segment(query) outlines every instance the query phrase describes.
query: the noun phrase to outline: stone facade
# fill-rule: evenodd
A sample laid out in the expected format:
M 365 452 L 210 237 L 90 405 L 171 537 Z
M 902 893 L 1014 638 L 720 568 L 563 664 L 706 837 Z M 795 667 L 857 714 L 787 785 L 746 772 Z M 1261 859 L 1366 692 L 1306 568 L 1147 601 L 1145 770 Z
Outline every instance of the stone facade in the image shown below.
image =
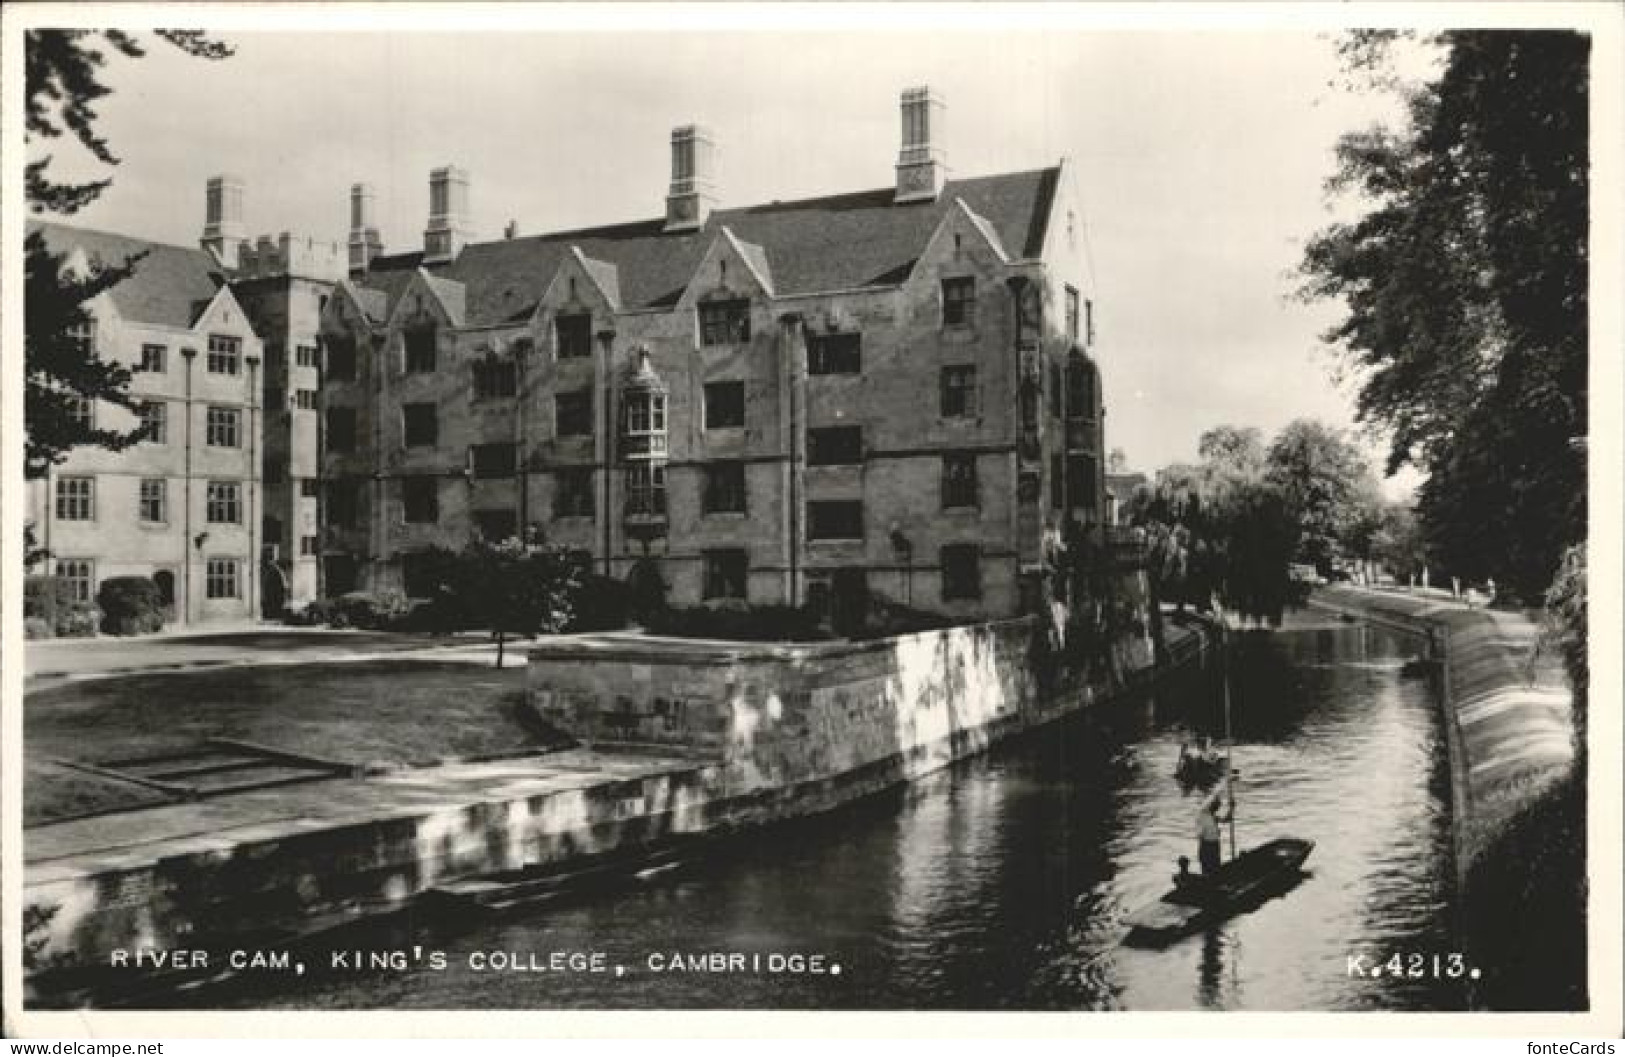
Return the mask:
M 102 358 L 133 370 L 130 393 L 152 411 L 150 437 L 119 453 L 92 446 L 76 449 L 44 478 L 29 482 L 29 514 L 53 570 L 73 581 L 82 598 L 93 601 L 101 581 L 122 575 L 155 578 L 180 624 L 250 618 L 258 612 L 260 585 L 257 560 L 262 422 L 258 396 L 263 346 L 240 302 L 223 282 L 216 263 L 204 251 L 147 243 L 108 234 L 47 224 L 39 226 L 53 252 L 64 254 L 69 268 L 120 264 L 132 254 L 145 253 L 132 276 L 86 305 L 95 323 L 87 336 Z M 89 412 L 99 427 L 126 432 L 139 422 L 134 412 L 99 402 Z
M 353 254 L 350 278 L 338 284 L 319 322 L 329 365 L 322 389 L 325 591 L 396 586 L 417 594 L 412 556 L 432 546 L 458 547 L 474 535 L 528 534 L 587 552 L 600 573 L 623 580 L 653 569 L 677 606 L 741 599 L 751 603 L 861 605 L 872 595 L 965 618 L 1014 615 L 1037 602 L 1044 549 L 1068 514 L 1092 526 L 1104 521 L 1100 386 L 1094 357 L 1092 307 L 1069 167 L 945 182 L 939 97 L 912 90 L 904 95 L 905 135 L 895 188 L 738 209 L 712 205 L 715 152 L 707 131 L 689 125 L 674 132 L 670 205 L 704 192 L 704 207 L 614 227 L 466 244 L 450 259 L 436 234 L 448 226 L 433 214 L 423 253 Z M 440 207 L 457 213 L 467 184 Z M 934 118 L 907 120 L 922 105 Z M 915 179 L 924 158 L 932 178 Z

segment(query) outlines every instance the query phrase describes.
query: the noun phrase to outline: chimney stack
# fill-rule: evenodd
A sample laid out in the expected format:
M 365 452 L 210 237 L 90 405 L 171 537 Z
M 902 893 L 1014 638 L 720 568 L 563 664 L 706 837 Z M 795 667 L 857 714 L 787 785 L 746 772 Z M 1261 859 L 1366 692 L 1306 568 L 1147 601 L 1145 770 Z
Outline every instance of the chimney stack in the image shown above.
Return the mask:
M 453 165 L 434 169 L 430 175 L 430 214 L 424 237 L 424 264 L 449 262 L 454 259 L 472 236 L 469 213 L 469 177 L 466 171 Z
M 200 242 L 225 268 L 236 269 L 240 261 L 239 251 L 244 241 L 243 204 L 244 184 L 242 178 L 232 175 L 220 175 L 208 179 L 206 187 L 206 222 Z
M 715 144 L 709 129 L 697 124 L 674 128 L 671 134 L 671 181 L 667 204 L 665 232 L 678 232 L 698 230 L 704 226 L 715 203 L 714 171 L 715 167 Z
M 350 230 L 348 242 L 349 254 L 349 273 L 353 276 L 365 273 L 374 259 L 382 254 L 383 248 L 375 222 L 375 192 L 371 185 L 363 183 L 352 184 L 350 195 Z
M 943 100 L 926 85 L 905 90 L 900 97 L 901 125 L 901 145 L 896 168 L 896 191 L 894 202 L 934 201 L 940 194 L 946 179 L 946 167 L 943 149 L 945 106 Z

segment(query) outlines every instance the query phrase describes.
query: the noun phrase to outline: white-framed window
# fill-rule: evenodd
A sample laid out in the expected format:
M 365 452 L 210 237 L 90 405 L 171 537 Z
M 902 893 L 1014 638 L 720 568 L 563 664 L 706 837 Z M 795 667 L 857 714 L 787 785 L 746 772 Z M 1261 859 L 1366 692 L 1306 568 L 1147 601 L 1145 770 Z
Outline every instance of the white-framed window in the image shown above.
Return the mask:
M 145 478 L 140 481 L 139 492 L 139 520 L 145 523 L 163 523 L 167 521 L 167 480 L 163 478 Z
M 301 556 L 315 556 L 319 554 L 319 549 L 318 536 L 314 535 L 302 535 L 300 541 L 300 552 Z
M 240 561 L 234 558 L 222 558 L 216 557 L 207 559 L 205 574 L 205 594 L 207 599 L 235 599 L 241 597 Z
M 952 365 L 941 368 L 941 414 L 943 418 L 958 418 L 975 417 L 977 413 L 977 373 L 975 365 Z
M 141 358 L 134 370 L 138 373 L 165 373 L 167 369 L 167 350 L 165 346 L 160 344 L 144 344 L 141 349 Z
M 95 430 L 95 401 L 82 396 L 72 396 L 71 415 L 74 421 L 79 428 L 86 431 Z
M 56 519 L 64 521 L 88 521 L 94 519 L 95 478 L 83 476 L 64 476 L 58 478 L 56 484 Z
M 91 559 L 79 559 L 65 558 L 58 561 L 56 567 L 56 576 L 60 579 L 66 581 L 70 589 L 70 595 L 76 602 L 88 604 L 93 599 L 95 590 L 94 563 Z
M 208 339 L 208 349 L 206 359 L 206 368 L 209 373 L 231 375 L 240 374 L 241 354 L 241 339 L 234 336 L 211 334 Z
M 238 448 L 241 444 L 241 411 L 237 408 L 211 406 L 207 409 L 206 428 L 206 442 L 209 447 Z
M 137 413 L 143 433 L 143 438 L 147 443 L 160 444 L 168 444 L 167 419 L 167 404 L 161 401 L 146 401 L 139 406 Z
M 208 481 L 206 489 L 206 515 L 208 523 L 219 524 L 240 524 L 242 508 L 241 499 L 241 483 L 234 481 Z
M 295 352 L 295 363 L 297 367 L 316 368 L 318 361 L 318 352 L 315 345 L 297 345 Z
M 317 391 L 313 389 L 297 389 L 295 393 L 297 408 L 303 410 L 315 410 L 317 406 Z

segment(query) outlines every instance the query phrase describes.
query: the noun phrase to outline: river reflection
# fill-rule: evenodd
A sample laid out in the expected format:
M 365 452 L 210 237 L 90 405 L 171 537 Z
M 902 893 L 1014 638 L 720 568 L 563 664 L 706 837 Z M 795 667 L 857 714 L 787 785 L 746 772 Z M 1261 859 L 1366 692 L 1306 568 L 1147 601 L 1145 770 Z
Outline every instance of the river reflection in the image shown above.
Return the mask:
M 333 970 L 322 951 L 305 953 L 313 971 L 295 981 L 242 980 L 186 997 L 192 1006 L 295 1008 L 508 1008 L 1189 1009 L 1460 1009 L 1463 992 L 1454 982 L 1352 979 L 1348 956 L 1449 950 L 1448 792 L 1436 710 L 1427 685 L 1399 674 L 1414 643 L 1364 626 L 1302 624 L 1240 643 L 1232 677 L 1236 764 L 1243 770 L 1236 832 L 1242 848 L 1287 834 L 1316 841 L 1306 880 L 1260 908 L 1158 952 L 1121 947 L 1122 918 L 1166 889 L 1178 854 L 1194 856 L 1193 821 L 1198 793 L 1183 790 L 1171 775 L 1182 735 L 1192 729 L 1223 732 L 1217 680 L 1183 677 L 1133 701 L 1045 729 L 913 785 L 816 820 L 756 834 L 644 887 L 470 925 L 415 914 L 349 931 L 337 945 L 364 949 L 436 948 L 448 956 L 445 970 Z M 822 955 L 836 973 L 651 972 L 650 960 L 711 953 Z M 626 974 L 472 972 L 469 955 L 488 952 L 601 951 Z

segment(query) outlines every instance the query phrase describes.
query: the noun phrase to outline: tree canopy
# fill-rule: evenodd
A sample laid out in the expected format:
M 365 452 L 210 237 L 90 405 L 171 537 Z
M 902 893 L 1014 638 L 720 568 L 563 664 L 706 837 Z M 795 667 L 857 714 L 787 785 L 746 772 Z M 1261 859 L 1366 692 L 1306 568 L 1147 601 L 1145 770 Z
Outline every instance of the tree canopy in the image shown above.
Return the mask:
M 127 278 L 139 262 L 139 254 L 118 262 L 88 262 L 84 271 L 69 268 L 66 254 L 52 252 L 41 233 L 34 230 L 25 240 L 25 475 L 38 478 L 75 447 L 91 444 L 119 450 L 141 439 L 141 430 L 111 431 L 80 413 L 87 402 L 106 402 L 130 409 L 136 405 L 128 393 L 130 371 L 99 356 L 87 306 L 92 299 Z M 122 30 L 28 30 L 25 41 L 26 133 L 30 147 L 70 134 L 98 162 L 113 167 L 119 160 L 97 129 L 96 103 L 112 91 L 99 77 L 110 50 L 131 59 L 147 54 L 141 41 Z M 110 178 L 78 183 L 57 182 L 50 174 L 52 155 L 42 155 L 25 163 L 25 188 L 32 212 L 72 215 L 92 202 L 110 185 Z M 197 31 L 162 30 L 156 36 L 194 56 L 217 60 L 231 54 L 230 47 Z
M 1418 515 L 1429 546 L 1457 576 L 1499 579 L 1527 598 L 1537 597 L 1551 580 L 1565 546 L 1584 538 L 1586 515 L 1584 437 L 1586 431 L 1589 37 L 1566 31 L 1450 31 L 1424 41 L 1442 51 L 1442 72 L 1428 83 L 1406 88 L 1390 70 L 1391 33 L 1354 33 L 1342 45 L 1349 70 L 1370 73 L 1377 87 L 1405 92 L 1404 125 L 1351 131 L 1340 143 L 1328 193 L 1357 195 L 1364 213 L 1355 221 L 1330 225 L 1308 244 L 1301 267 L 1303 298 L 1340 300 L 1347 313 L 1324 337 L 1349 360 L 1361 382 L 1357 412 L 1391 433 L 1388 470 L 1410 462 L 1428 474 L 1419 496 Z

